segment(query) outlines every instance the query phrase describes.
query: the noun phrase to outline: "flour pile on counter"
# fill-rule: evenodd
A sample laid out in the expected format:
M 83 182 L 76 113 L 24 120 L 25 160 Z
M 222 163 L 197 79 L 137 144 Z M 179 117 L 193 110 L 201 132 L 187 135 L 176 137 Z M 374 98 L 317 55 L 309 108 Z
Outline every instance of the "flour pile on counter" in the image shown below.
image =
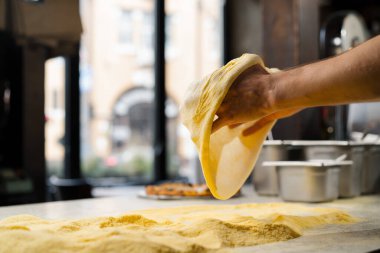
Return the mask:
M 184 125 L 189 129 L 192 139 L 198 150 L 203 171 L 207 184 L 215 198 L 222 199 L 227 199 L 231 197 L 239 190 L 250 174 L 256 161 L 261 148 L 262 144 L 275 121 L 269 123 L 259 131 L 249 136 L 242 136 L 242 131 L 251 126 L 253 122 L 243 124 L 236 128 L 232 129 L 224 127 L 211 135 L 212 124 L 216 116 L 217 111 L 229 89 L 237 77 L 246 70 L 255 65 L 259 64 L 264 67 L 268 73 L 272 73 L 279 70 L 265 68 L 265 67 L 260 57 L 252 54 L 244 54 L 239 58 L 235 59 L 194 85 L 189 88 L 185 98 L 185 102 L 181 109 L 181 114 Z
M 301 236 L 304 230 L 328 224 L 348 224 L 356 221 L 349 215 L 336 209 L 316 208 L 310 208 L 298 205 L 282 204 L 254 204 L 210 206 L 196 206 L 160 209 L 155 209 L 129 213 L 123 216 L 115 217 L 104 217 L 62 221 L 46 220 L 34 216 L 26 215 L 15 216 L 0 220 L 0 252 L 133 252 L 213 252 L 234 247 L 249 246 L 292 239 Z

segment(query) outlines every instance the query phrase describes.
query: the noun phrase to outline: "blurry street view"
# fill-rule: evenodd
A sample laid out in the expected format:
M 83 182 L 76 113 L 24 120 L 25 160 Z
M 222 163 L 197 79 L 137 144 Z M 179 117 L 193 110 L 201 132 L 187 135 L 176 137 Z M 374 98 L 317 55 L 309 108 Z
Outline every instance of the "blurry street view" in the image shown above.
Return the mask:
M 81 140 L 82 170 L 86 177 L 121 177 L 131 182 L 147 181 L 152 178 L 153 89 L 154 84 L 153 67 L 154 62 L 153 25 L 153 0 L 81 0 L 81 11 L 83 31 L 81 50 Z M 221 0 L 166 0 L 166 73 L 167 101 L 166 105 L 168 148 L 168 167 L 171 177 L 187 177 L 192 174 L 196 153 L 192 144 L 189 140 L 187 130 L 180 124 L 179 108 L 187 86 L 221 65 Z M 65 110 L 64 105 L 64 61 L 60 57 L 46 61 L 46 98 L 45 102 L 46 124 L 46 151 L 49 173 L 58 175 L 62 174 L 64 148 L 63 147 Z

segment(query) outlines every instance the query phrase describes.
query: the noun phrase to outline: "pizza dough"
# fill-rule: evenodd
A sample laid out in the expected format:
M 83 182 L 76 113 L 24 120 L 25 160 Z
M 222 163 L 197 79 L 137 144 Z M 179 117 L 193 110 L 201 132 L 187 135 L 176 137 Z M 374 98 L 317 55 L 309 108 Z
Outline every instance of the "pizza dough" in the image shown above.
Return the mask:
M 185 126 L 189 129 L 192 139 L 198 150 L 204 176 L 207 184 L 215 198 L 222 199 L 227 199 L 233 196 L 242 186 L 250 174 L 256 161 L 263 142 L 275 122 L 269 123 L 259 131 L 249 136 L 242 136 L 242 131 L 252 125 L 252 122 L 245 123 L 236 128 L 232 129 L 224 127 L 211 135 L 212 124 L 216 116 L 216 112 L 234 81 L 243 71 L 254 65 L 259 64 L 265 67 L 260 57 L 252 54 L 245 54 L 238 58 L 233 60 L 199 82 L 190 86 L 185 98 L 185 102 L 181 109 L 182 120 Z M 272 69 L 265 68 L 270 74 L 278 70 Z
M 15 216 L 0 220 L 0 253 L 11 252 L 15 253 L 22 252 L 37 253 L 82 252 L 101 253 L 114 252 L 142 253 L 157 252 L 213 252 L 234 247 L 249 246 L 292 239 L 301 236 L 305 230 L 328 224 L 348 224 L 356 221 L 349 215 L 336 209 L 312 208 L 299 205 L 279 203 L 281 204 L 253 204 L 231 205 L 194 206 L 148 210 L 128 213 L 118 217 L 102 217 L 77 220 L 45 220 L 34 216 L 26 215 Z

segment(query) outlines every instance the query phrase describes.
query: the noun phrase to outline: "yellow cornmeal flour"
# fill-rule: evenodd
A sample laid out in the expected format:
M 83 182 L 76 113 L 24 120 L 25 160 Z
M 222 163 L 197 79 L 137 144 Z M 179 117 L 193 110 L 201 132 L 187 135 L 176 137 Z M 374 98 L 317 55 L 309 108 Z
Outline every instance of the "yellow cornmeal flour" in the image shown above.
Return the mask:
M 335 209 L 313 208 L 292 204 L 276 203 L 278 204 L 253 204 L 231 205 L 199 206 L 158 209 L 133 212 L 117 217 L 104 217 L 74 220 L 45 220 L 34 216 L 24 215 L 10 217 L 0 221 L 0 252 L 142 252 L 214 252 L 236 247 L 250 246 L 272 242 L 283 241 L 299 237 L 305 230 L 328 224 L 346 224 L 355 222 L 355 219 L 346 213 Z
M 262 144 L 275 121 L 270 122 L 260 130 L 255 133 L 248 136 L 243 136 L 242 132 L 253 124 L 253 122 L 244 123 L 238 127 L 231 129 L 225 126 L 211 135 L 212 125 L 218 109 L 232 84 L 239 75 L 251 67 L 258 64 L 265 68 L 268 73 L 275 73 L 278 69 L 270 69 L 265 67 L 260 57 L 253 54 L 245 54 L 240 57 L 231 61 L 224 66 L 218 69 L 201 81 L 190 86 L 186 94 L 184 103 L 181 107 L 181 117 L 184 124 L 190 131 L 192 139 L 198 150 L 203 172 L 208 186 L 215 198 L 222 199 L 227 199 L 233 196 L 242 186 L 250 174 L 256 161 L 261 148 Z

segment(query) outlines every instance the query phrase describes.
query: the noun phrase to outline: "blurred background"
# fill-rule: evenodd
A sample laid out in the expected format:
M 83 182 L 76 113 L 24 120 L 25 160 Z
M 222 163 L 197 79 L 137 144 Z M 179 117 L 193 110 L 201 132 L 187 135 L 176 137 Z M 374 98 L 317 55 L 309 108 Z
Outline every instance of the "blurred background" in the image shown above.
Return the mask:
M 89 197 L 92 188 L 145 184 L 171 179 L 197 182 L 201 177 L 197 154 L 187 131 L 180 122 L 179 109 L 188 85 L 244 53 L 254 53 L 262 56 L 267 66 L 284 69 L 341 53 L 380 33 L 380 7 L 377 1 L 298 0 L 49 0 L 0 0 L 0 187 L 1 205 Z M 273 138 L 283 140 L 350 140 L 353 132 L 380 134 L 380 118 L 377 112 L 379 104 L 363 105 L 308 109 L 290 118 L 279 121 L 273 130 Z M 67 194 L 60 192 L 65 187 L 70 189 Z M 167 94 L 159 95 L 160 90 Z
M 81 165 L 85 177 L 117 177 L 129 182 L 148 182 L 153 180 L 153 154 L 152 145 L 153 141 L 154 57 L 154 0 L 132 1 L 85 1 L 80 1 L 80 12 L 83 28 L 80 51 L 81 141 Z M 221 4 L 220 0 L 204 1 L 165 1 L 165 50 L 166 92 L 167 96 L 165 112 L 167 119 L 167 137 L 168 177 L 173 178 L 180 176 L 189 176 L 189 161 L 195 154 L 186 132 L 179 119 L 179 109 L 185 90 L 189 84 L 222 65 L 221 50 Z M 49 174 L 62 175 L 64 151 L 62 140 L 64 133 L 64 61 L 60 57 L 51 59 L 46 62 L 45 110 L 48 120 L 46 126 L 46 154 Z

